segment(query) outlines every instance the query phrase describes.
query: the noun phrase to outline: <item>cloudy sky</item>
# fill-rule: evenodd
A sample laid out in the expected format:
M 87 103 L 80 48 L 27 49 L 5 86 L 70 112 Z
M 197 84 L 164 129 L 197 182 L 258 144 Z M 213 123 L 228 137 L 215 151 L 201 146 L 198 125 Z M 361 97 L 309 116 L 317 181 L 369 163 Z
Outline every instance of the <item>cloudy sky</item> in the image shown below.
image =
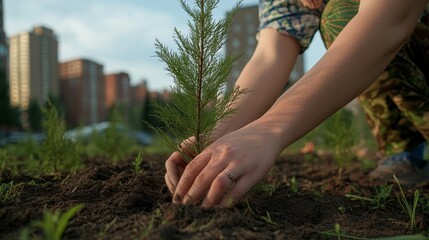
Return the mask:
M 180 30 L 187 31 L 186 22 L 188 18 L 181 8 L 178 0 L 43 0 L 3 0 L 4 8 L 5 33 L 9 36 L 25 31 L 30 31 L 35 25 L 43 25 L 53 29 L 59 39 L 59 55 L 60 61 L 68 60 L 82 57 L 91 59 L 104 65 L 105 73 L 120 71 L 129 72 L 133 85 L 144 79 L 148 80 L 149 88 L 153 90 L 161 90 L 170 86 L 173 82 L 164 70 L 164 65 L 154 55 L 154 44 L 156 37 L 163 43 L 174 47 L 172 39 L 172 31 L 175 26 Z M 324 52 L 322 42 L 317 38 L 307 52 L 306 68 L 311 67 Z M 214 14 L 218 19 L 237 2 L 233 0 L 222 0 Z M 244 0 L 242 5 L 252 5 L 257 4 L 257 0 Z

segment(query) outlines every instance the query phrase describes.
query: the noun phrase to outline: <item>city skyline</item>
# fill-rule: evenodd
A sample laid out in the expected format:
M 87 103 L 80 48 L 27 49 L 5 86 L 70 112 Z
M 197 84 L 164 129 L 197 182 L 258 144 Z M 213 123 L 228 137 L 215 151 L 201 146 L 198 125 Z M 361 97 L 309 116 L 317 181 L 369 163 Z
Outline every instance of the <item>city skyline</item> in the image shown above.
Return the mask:
M 171 78 L 164 69 L 165 65 L 156 58 L 154 44 L 156 38 L 174 49 L 175 47 L 172 37 L 174 26 L 184 33 L 188 32 L 186 24 L 188 17 L 180 7 L 179 1 L 143 1 L 131 0 L 127 1 L 99 0 L 88 1 L 40 0 L 36 1 L 28 0 L 21 0 L 17 1 L 5 0 L 4 5 L 5 28 L 7 37 L 24 31 L 28 31 L 35 26 L 40 25 L 46 26 L 52 29 L 57 33 L 59 40 L 59 58 L 60 62 L 81 58 L 88 58 L 105 65 L 105 74 L 117 72 L 125 72 L 129 73 L 133 85 L 137 84 L 144 79 L 148 81 L 148 87 L 152 90 L 162 90 L 168 88 L 173 83 Z M 323 44 L 317 42 L 306 52 L 313 57 L 307 57 L 306 68 L 314 64 L 324 51 Z M 231 9 L 237 1 L 221 1 L 214 14 L 216 18 L 222 18 L 227 10 Z M 247 6 L 257 4 L 257 0 L 244 0 L 242 5 Z

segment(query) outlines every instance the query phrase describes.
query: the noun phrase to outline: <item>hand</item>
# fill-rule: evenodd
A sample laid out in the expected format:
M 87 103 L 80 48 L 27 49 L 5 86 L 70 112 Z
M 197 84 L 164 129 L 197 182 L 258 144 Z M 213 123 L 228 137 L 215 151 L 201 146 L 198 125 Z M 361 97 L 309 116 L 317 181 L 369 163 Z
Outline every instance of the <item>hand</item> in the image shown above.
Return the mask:
M 316 9 L 320 7 L 322 5 L 323 1 L 324 0 L 301 0 L 302 3 L 304 7 L 307 7 L 311 9 Z
M 261 127 L 253 126 L 254 127 L 248 126 L 228 134 L 217 140 L 191 161 L 188 165 L 184 165 L 178 160 L 179 158 L 173 156 L 168 159 L 166 165 L 171 165 L 184 167 L 184 171 L 175 189 L 173 200 L 174 203 L 180 203 L 189 204 L 202 202 L 202 207 L 209 207 L 217 205 L 228 207 L 232 206 L 238 202 L 250 189 L 255 184 L 267 173 L 274 163 L 282 149 L 270 132 Z M 167 179 L 176 179 L 176 176 L 171 175 Z M 176 172 L 170 171 L 167 175 L 173 174 Z
M 182 175 L 187 164 L 187 162 L 184 157 L 179 151 L 175 151 L 166 161 L 165 164 L 166 172 L 165 177 L 165 181 L 170 192 L 174 194 L 177 185 L 179 181 L 181 175 Z M 183 151 L 184 154 L 187 154 L 190 159 L 194 158 L 196 156 L 192 156 L 191 150 L 195 137 L 192 136 L 186 139 L 179 144 L 179 148 Z

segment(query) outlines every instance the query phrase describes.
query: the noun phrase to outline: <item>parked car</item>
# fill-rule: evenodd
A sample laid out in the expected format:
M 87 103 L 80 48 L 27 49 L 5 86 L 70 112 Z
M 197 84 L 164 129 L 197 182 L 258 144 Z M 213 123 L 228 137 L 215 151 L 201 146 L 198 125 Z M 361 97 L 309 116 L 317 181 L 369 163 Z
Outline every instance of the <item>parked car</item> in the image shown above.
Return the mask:
M 0 146 L 4 146 L 8 144 L 16 144 L 24 142 L 32 141 L 38 144 L 41 144 L 45 139 L 45 134 L 41 133 L 34 133 L 24 132 L 18 131 L 20 132 L 11 132 L 7 134 L 1 139 L 0 140 Z
M 73 140 L 71 141 L 76 141 L 81 140 L 88 141 L 94 133 L 103 134 L 112 124 L 108 122 L 99 122 L 101 123 L 96 123 L 82 127 L 70 130 L 65 133 L 64 137 Z M 143 145 L 148 145 L 152 143 L 153 139 L 152 135 L 143 131 L 137 131 L 131 130 L 127 128 L 121 124 L 116 125 L 117 130 L 122 132 L 128 135 L 132 139 L 136 140 L 137 143 Z

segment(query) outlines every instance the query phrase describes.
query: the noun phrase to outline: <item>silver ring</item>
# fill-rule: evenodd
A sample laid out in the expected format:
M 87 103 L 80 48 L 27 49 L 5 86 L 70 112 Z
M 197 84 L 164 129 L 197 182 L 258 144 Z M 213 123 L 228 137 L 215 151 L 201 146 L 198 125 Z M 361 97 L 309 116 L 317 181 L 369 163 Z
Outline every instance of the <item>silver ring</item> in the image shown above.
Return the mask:
M 232 172 L 225 170 L 224 173 L 225 174 L 227 175 L 229 179 L 233 182 L 235 182 L 234 178 L 234 174 Z

